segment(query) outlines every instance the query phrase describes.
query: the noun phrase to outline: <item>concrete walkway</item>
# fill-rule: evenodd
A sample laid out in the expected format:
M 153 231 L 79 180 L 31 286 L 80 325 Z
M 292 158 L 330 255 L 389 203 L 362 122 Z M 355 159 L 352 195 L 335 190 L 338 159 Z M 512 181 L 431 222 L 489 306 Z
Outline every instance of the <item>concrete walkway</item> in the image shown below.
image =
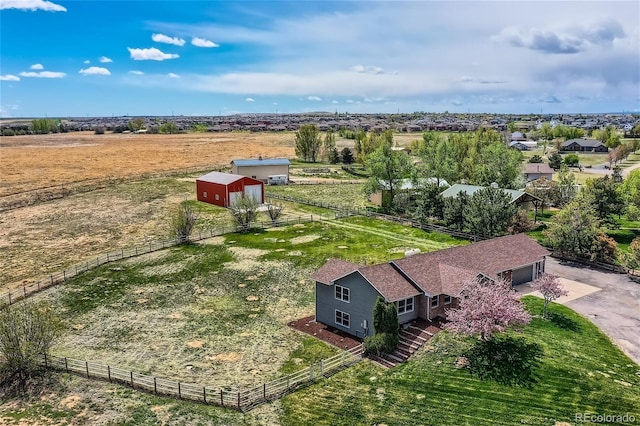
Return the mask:
M 604 272 L 585 267 L 563 264 L 552 258 L 546 258 L 546 272 L 559 276 L 569 293 L 557 301 L 564 304 L 590 319 L 602 330 L 632 359 L 640 365 L 640 284 L 633 281 L 626 275 Z M 526 285 L 519 290 L 526 294 L 527 290 Z M 529 286 L 529 294 L 534 292 Z

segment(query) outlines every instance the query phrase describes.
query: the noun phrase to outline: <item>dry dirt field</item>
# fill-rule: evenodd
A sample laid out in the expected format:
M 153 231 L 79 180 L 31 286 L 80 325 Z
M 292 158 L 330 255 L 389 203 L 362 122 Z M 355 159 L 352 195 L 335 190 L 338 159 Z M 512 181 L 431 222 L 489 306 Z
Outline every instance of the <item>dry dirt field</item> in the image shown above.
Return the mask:
M 256 133 L 242 132 L 220 133 L 194 133 L 171 135 L 115 134 L 94 135 L 92 131 L 60 134 L 0 137 L 0 196 L 22 191 L 88 179 L 131 176 L 201 166 L 205 169 L 211 167 L 226 166 L 234 158 L 279 157 L 294 157 L 294 134 L 289 132 L 277 133 Z

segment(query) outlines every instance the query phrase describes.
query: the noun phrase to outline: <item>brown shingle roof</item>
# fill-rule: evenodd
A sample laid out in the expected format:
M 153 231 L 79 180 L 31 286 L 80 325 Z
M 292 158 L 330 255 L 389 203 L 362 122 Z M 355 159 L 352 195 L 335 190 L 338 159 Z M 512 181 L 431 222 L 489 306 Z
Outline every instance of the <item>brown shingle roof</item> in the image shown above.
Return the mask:
M 405 299 L 414 296 L 420 295 L 422 293 L 409 282 L 389 263 L 388 263 L 359 268 L 359 273 L 372 284 L 377 291 L 389 302 Z
M 312 275 L 311 278 L 324 284 L 330 285 L 335 280 L 359 269 L 359 265 L 344 260 L 332 258 L 328 260 L 325 264 Z
M 498 273 L 536 262 L 550 253 L 544 248 L 524 234 L 518 234 L 482 241 L 465 246 L 455 247 L 430 253 L 416 255 L 392 262 L 421 289 L 431 295 L 442 294 L 457 296 L 461 290 L 465 281 L 481 273 L 489 277 L 496 277 Z
M 416 255 L 387 263 L 365 267 L 339 259 L 331 259 L 312 275 L 312 279 L 324 284 L 331 285 L 333 281 L 354 272 L 361 274 L 389 302 L 396 301 L 421 294 L 420 289 L 430 295 L 444 294 L 458 296 L 465 282 L 481 274 L 494 278 L 500 273 L 539 261 L 542 257 L 550 254 L 546 249 L 524 234 L 517 234 L 483 241 L 464 246 L 454 247 L 434 252 Z
M 550 166 L 545 163 L 527 163 L 525 166 L 525 173 L 530 174 L 537 173 L 552 174 L 555 172 Z

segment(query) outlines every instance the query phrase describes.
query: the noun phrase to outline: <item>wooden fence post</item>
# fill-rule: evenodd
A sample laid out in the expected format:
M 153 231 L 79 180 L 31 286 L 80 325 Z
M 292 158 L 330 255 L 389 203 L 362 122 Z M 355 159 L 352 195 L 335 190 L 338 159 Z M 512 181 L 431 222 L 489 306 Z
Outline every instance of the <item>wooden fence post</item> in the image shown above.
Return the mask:
M 179 399 L 182 399 L 181 394 L 181 385 L 179 381 L 178 384 L 178 393 Z
M 221 406 L 225 407 L 224 406 L 223 391 L 224 390 L 220 389 L 220 400 Z
M 207 403 L 206 394 L 206 389 L 203 385 L 203 399 L 205 404 Z
M 50 278 L 50 282 L 52 286 L 53 284 L 53 278 L 51 273 Z
M 66 270 L 63 270 L 63 281 L 66 281 Z
M 12 304 L 11 293 L 12 292 L 8 292 L 8 302 L 10 306 Z
M 154 377 L 154 392 L 157 396 L 157 384 L 156 377 Z
M 23 295 L 26 300 L 27 297 L 26 286 L 23 286 Z
M 238 390 L 237 397 L 237 405 L 239 409 L 240 407 L 240 393 Z
M 68 362 L 67 358 L 66 357 L 64 358 L 65 364 L 65 369 L 67 373 L 69 373 Z
M 45 368 L 48 368 L 47 355 L 46 351 L 44 354 Z
M 130 372 L 130 379 L 131 387 L 134 388 L 133 373 L 134 372 Z
M 110 372 L 110 367 L 111 366 L 107 365 L 108 377 L 109 382 L 112 383 L 112 380 Z
M 88 361 L 85 361 L 86 370 L 87 378 L 89 378 L 90 377 L 89 372 Z
M 263 398 L 266 399 L 266 383 L 264 383 L 263 386 Z

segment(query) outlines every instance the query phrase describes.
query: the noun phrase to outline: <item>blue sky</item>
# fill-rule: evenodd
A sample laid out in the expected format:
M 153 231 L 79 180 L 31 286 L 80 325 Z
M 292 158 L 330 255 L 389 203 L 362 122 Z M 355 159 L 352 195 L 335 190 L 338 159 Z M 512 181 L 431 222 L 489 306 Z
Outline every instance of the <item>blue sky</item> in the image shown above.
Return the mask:
M 210 115 L 261 112 L 295 113 L 312 111 L 365 112 L 449 112 L 550 113 L 640 111 L 640 2 L 636 1 L 510 1 L 411 1 L 337 1 L 256 1 L 84 1 L 0 0 L 0 117 L 163 115 Z

